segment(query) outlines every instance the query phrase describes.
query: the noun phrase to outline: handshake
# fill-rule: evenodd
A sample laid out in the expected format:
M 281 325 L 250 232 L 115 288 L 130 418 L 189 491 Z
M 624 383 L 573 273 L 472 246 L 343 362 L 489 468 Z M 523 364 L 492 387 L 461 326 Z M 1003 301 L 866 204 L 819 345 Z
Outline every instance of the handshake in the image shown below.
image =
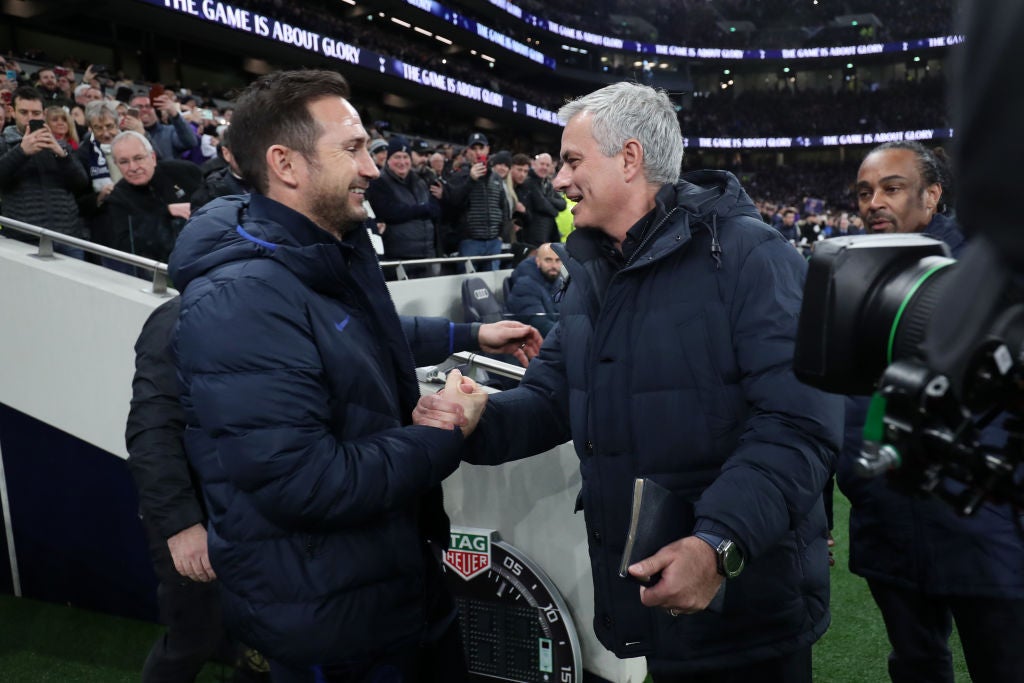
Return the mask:
M 459 427 L 466 438 L 475 430 L 486 405 L 488 394 L 471 378 L 463 376 L 459 370 L 453 368 L 447 375 L 445 386 L 435 394 L 422 396 L 413 412 L 413 423 L 417 425 L 429 426 L 449 430 Z

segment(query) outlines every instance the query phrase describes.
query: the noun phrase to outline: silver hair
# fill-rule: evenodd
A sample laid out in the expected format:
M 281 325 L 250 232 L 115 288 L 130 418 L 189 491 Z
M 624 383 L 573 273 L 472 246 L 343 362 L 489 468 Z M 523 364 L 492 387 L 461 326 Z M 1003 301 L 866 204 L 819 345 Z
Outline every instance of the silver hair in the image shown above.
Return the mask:
M 133 138 L 142 142 L 146 152 L 152 152 L 153 148 L 151 143 L 147 137 L 135 131 L 127 130 L 118 134 L 111 143 L 111 149 L 114 149 L 118 144 L 126 139 Z
M 602 154 L 611 157 L 620 152 L 629 139 L 637 139 L 644 151 L 643 172 L 648 182 L 657 184 L 676 183 L 680 174 L 684 147 L 681 131 L 675 110 L 666 92 L 636 83 L 621 82 L 603 88 L 569 102 L 558 111 L 558 117 L 564 123 L 585 112 L 592 115 L 592 134 Z
M 86 121 L 90 123 L 95 119 L 107 116 L 111 118 L 116 122 L 119 116 L 116 106 L 113 102 L 101 100 L 95 100 L 86 104 L 85 109 L 85 115 Z

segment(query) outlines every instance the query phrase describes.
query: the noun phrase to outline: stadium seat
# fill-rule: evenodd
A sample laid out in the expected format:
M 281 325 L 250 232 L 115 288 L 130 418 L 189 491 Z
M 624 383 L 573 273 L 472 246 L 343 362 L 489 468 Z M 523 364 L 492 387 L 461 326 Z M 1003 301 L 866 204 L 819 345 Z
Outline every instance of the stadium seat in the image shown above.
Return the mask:
M 465 322 L 471 322 L 490 323 L 499 321 L 504 318 L 504 312 L 502 304 L 496 298 L 484 280 L 478 277 L 471 277 L 463 281 L 461 290 L 464 316 Z

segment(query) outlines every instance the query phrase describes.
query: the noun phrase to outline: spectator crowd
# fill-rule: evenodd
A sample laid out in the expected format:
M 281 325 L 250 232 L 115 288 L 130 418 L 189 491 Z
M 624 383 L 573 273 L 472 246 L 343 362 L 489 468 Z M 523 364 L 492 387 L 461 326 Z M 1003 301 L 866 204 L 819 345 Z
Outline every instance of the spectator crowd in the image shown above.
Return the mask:
M 228 102 L 212 99 L 204 87 L 196 91 L 133 81 L 90 65 L 79 78 L 70 66 L 41 67 L 29 74 L 10 56 L 0 64 L 0 90 L 5 96 L 5 127 L 0 143 L 0 210 L 5 216 L 163 262 L 191 213 L 216 197 L 249 191 L 232 159 L 229 135 L 232 110 Z M 518 263 L 539 246 L 563 240 L 571 223 L 571 203 L 550 184 L 557 170 L 557 151 L 515 142 L 510 150 L 493 147 L 487 133 L 473 132 L 463 145 L 372 129 L 371 151 L 381 172 L 365 194 L 374 217 L 366 226 L 379 237 L 379 254 L 385 261 L 425 259 L 456 254 L 487 257 L 512 247 Z M 894 83 L 876 92 L 726 92 L 694 100 L 679 113 L 684 132 L 690 136 L 773 135 L 891 130 L 940 125 L 945 123 L 942 82 L 927 79 L 918 82 Z M 743 181 L 768 223 L 791 232 L 791 242 L 806 247 L 817 239 L 859 230 L 848 172 L 837 173 L 834 162 L 760 166 L 738 157 L 730 169 Z M 440 265 L 388 269 L 388 276 L 425 277 L 443 272 Z M 59 251 L 129 271 L 125 266 L 60 245 Z M 701 150 L 693 150 L 684 161 L 687 168 L 702 168 Z M 787 208 L 795 214 L 794 228 L 783 220 Z M 497 268 L 500 262 L 479 261 L 476 267 Z M 8 229 L 5 236 L 27 239 Z
M 182 228 L 193 212 L 215 197 L 249 192 L 231 154 L 230 131 L 231 108 L 184 90 L 114 79 L 91 65 L 77 84 L 74 69 L 41 67 L 29 76 L 14 59 L 3 58 L 3 71 L 14 70 L 18 76 L 4 82 L 5 125 L 0 143 L 0 209 L 4 216 L 148 258 L 166 261 Z M 484 133 L 473 133 L 464 148 L 391 134 L 386 140 L 378 131 L 371 147 L 381 172 L 366 194 L 375 217 L 366 227 L 380 236 L 384 259 L 424 259 L 455 252 L 486 255 L 499 253 L 506 242 L 529 244 L 522 251 L 561 239 L 555 218 L 566 209 L 566 200 L 550 187 L 555 167 L 550 151 L 531 150 L 531 155 L 506 150 L 490 155 L 490 142 Z M 80 249 L 58 245 L 60 252 L 131 272 L 125 265 L 84 254 Z M 414 277 L 437 274 L 438 268 L 408 268 L 407 275 Z M 6 230 L 4 237 L 31 239 L 15 231 Z

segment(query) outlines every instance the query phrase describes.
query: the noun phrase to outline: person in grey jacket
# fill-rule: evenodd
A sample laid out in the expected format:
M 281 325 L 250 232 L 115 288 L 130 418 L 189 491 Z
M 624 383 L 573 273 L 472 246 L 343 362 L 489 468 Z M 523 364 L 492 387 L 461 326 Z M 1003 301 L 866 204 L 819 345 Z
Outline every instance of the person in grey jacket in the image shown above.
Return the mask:
M 159 160 L 168 160 L 179 159 L 182 153 L 197 146 L 199 141 L 191 125 L 181 115 L 180 107 L 171 94 L 167 92 L 152 99 L 146 94 L 138 95 L 132 98 L 130 106 L 139 109 L 139 117 L 145 129 L 145 132 L 156 152 Z M 168 116 L 168 125 L 159 121 L 158 109 Z
M 34 131 L 32 121 L 43 122 L 43 99 L 39 92 L 30 87 L 21 87 L 14 92 L 12 100 L 16 124 L 5 128 L 0 139 L 0 207 L 4 216 L 76 237 L 85 237 L 75 196 L 89 189 L 89 179 L 84 169 L 74 157 L 68 143 L 57 141 L 45 123 Z M 55 249 L 81 258 L 82 251 L 57 244 Z M 3 230 L 9 236 L 24 240 L 11 230 Z

